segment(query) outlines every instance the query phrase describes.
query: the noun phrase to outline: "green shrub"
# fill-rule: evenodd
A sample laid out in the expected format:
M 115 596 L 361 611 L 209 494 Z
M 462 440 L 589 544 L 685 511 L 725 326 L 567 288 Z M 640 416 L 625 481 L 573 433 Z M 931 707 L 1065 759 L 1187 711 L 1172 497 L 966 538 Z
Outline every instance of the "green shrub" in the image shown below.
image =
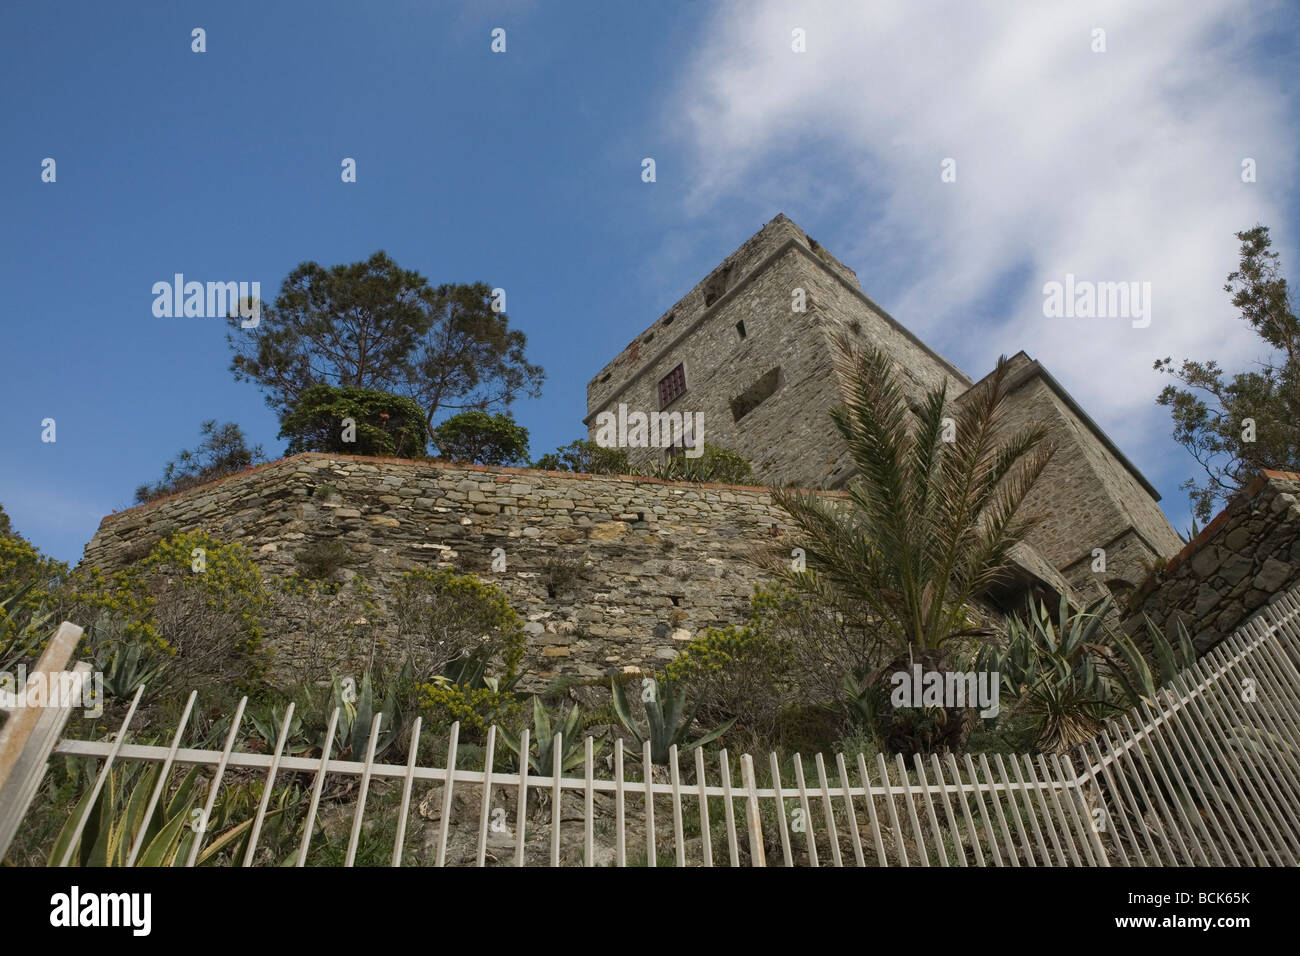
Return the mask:
M 156 544 L 145 559 L 126 569 L 107 576 L 93 567 L 77 574 L 65 597 L 70 620 L 93 620 L 96 626 L 86 649 L 97 659 L 114 655 L 120 649 L 139 644 L 147 657 L 163 653 L 172 657 L 159 687 L 186 689 L 207 684 L 252 685 L 263 678 L 266 662 L 262 642 L 270 600 L 261 573 L 242 544 L 226 544 L 201 531 L 173 533 Z
M 726 484 L 747 484 L 753 482 L 752 467 L 748 461 L 739 455 L 705 442 L 703 451 L 698 457 L 692 458 L 679 454 L 656 460 L 640 469 L 638 473 L 645 476 L 674 481 L 706 482 Z
M 522 466 L 528 462 L 529 432 L 507 414 L 490 415 L 481 411 L 470 411 L 451 416 L 432 430 L 433 440 L 442 459 L 483 465 Z
M 517 719 L 521 710 L 520 701 L 512 694 L 493 690 L 487 687 L 473 688 L 448 682 L 427 682 L 420 687 L 420 708 L 433 726 L 446 727 L 456 721 L 460 721 L 462 729 L 485 730 L 490 724 L 506 725 Z
M 508 683 L 517 678 L 525 649 L 525 635 L 522 620 L 497 588 L 482 581 L 473 574 L 459 575 L 447 569 L 420 569 L 405 573 L 394 588 L 390 604 L 394 626 L 400 642 L 404 642 L 403 659 L 412 663 L 418 682 L 426 682 L 434 676 L 442 676 L 458 661 L 465 661 L 476 655 L 486 655 L 482 660 L 496 667 L 501 680 Z
M 427 442 L 427 424 L 423 410 L 411 399 L 379 390 L 318 384 L 305 389 L 282 421 L 279 437 L 290 439 L 286 454 L 314 451 L 341 454 L 410 458 L 425 454 Z M 345 428 L 348 418 L 352 423 L 352 429 Z
M 338 571 L 348 563 L 350 552 L 344 544 L 337 539 L 321 539 L 311 543 L 298 552 L 295 559 L 302 576 L 311 580 L 328 581 L 333 579 Z
M 37 549 L 21 537 L 0 534 L 0 671 L 13 672 L 19 663 L 32 663 L 57 626 L 54 605 L 67 574 L 67 566 L 41 555 Z
M 539 458 L 531 467 L 540 469 L 590 474 L 614 474 L 625 475 L 633 473 L 626 448 L 605 448 L 588 439 L 579 439 Z

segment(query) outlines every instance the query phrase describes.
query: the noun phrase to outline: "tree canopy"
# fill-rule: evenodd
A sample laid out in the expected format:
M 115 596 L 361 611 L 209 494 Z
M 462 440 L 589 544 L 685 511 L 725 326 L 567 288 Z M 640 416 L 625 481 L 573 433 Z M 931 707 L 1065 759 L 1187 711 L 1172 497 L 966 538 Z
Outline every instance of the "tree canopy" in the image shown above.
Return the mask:
M 554 452 L 541 456 L 531 467 L 544 470 L 573 472 L 587 474 L 632 474 L 632 469 L 627 451 L 620 448 L 605 448 L 588 439 L 578 439 L 565 446 L 560 447 Z
M 448 418 L 433 429 L 433 439 L 442 458 L 452 461 L 486 465 L 525 466 L 529 458 L 529 431 L 505 414 L 490 415 L 481 411 L 468 411 Z
M 1170 409 L 1174 427 L 1172 436 L 1202 465 L 1203 480 L 1189 479 L 1180 487 L 1187 491 L 1197 520 L 1206 521 L 1217 507 L 1264 468 L 1300 470 L 1300 329 L 1267 227 L 1260 225 L 1235 235 L 1241 240 L 1239 268 L 1231 273 L 1224 287 L 1241 316 L 1272 351 L 1256 363 L 1256 368 L 1227 377 L 1218 362 L 1184 360 L 1175 368 L 1171 358 L 1156 360 L 1154 368 L 1175 378 L 1182 386 L 1166 385 L 1156 402 Z
M 289 439 L 287 455 L 310 451 L 408 458 L 423 455 L 426 449 L 426 425 L 422 409 L 412 399 L 373 389 L 316 385 L 304 391 L 291 411 L 283 420 L 279 437 Z
M 138 487 L 135 493 L 136 503 L 144 503 L 241 471 L 267 459 L 260 445 L 248 448 L 243 432 L 237 424 L 230 422 L 219 425 L 214 418 L 201 423 L 202 442 L 193 450 L 183 450 L 165 467 L 162 479 L 153 485 L 145 484 Z
M 428 430 L 440 410 L 483 410 L 508 407 L 519 394 L 539 395 L 545 372 L 525 359 L 526 335 L 510 327 L 507 315 L 486 283 L 430 285 L 421 274 L 402 268 L 381 250 L 365 261 L 328 267 L 305 261 L 286 277 L 273 305 L 263 306 L 261 323 L 251 329 L 243 329 L 237 316 L 230 318 L 231 370 L 237 379 L 255 382 L 265 390 L 267 403 L 284 419 L 309 387 L 323 385 L 385 391 L 413 399 L 422 407 Z

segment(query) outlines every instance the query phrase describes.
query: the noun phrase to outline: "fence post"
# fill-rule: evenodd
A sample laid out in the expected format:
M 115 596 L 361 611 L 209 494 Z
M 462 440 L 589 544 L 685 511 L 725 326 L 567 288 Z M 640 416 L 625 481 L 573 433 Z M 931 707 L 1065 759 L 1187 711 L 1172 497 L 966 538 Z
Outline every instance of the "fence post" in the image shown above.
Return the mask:
M 90 679 L 91 666 L 83 662 L 73 669 L 70 682 L 62 679 L 66 665 L 83 633 L 82 628 L 63 621 L 51 639 L 24 687 L 16 689 L 17 699 L 0 734 L 0 858 L 4 857 L 44 775 L 49 757 L 60 737 L 73 708 L 73 698 L 80 698 L 84 682 Z M 43 683 L 46 699 L 41 706 L 29 706 L 29 692 L 38 690 L 37 683 Z
M 746 805 L 750 840 L 751 866 L 758 867 L 766 867 L 765 854 L 762 836 L 762 828 L 753 763 L 750 754 L 743 754 L 741 758 L 742 783 L 747 792 Z

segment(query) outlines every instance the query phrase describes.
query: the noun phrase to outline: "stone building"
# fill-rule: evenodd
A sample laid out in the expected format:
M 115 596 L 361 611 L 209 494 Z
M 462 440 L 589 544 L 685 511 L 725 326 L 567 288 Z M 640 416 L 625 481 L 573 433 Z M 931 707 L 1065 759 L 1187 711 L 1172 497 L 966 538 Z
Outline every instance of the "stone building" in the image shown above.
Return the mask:
M 946 381 L 950 398 L 957 401 L 977 383 L 880 308 L 861 290 L 856 274 L 782 214 L 777 216 L 732 254 L 613 359 L 589 382 L 587 426 L 595 441 L 599 413 L 693 413 L 701 418 L 703 440 L 746 457 L 763 484 L 841 489 L 855 478 L 852 460 L 828 413 L 840 402 L 832 364 L 832 337 L 844 331 L 890 354 L 913 399 Z M 1160 495 L 1070 395 L 1039 363 L 1021 351 L 1010 360 L 1010 390 L 1005 419 L 1010 426 L 1035 421 L 1046 424 L 1058 452 L 1027 506 L 1045 518 L 1027 542 L 1084 597 L 1108 588 L 1119 595 L 1136 586 L 1154 563 L 1177 552 L 1182 543 L 1157 504 Z M 634 465 L 674 451 L 660 447 L 628 448 Z
M 170 532 L 199 528 L 248 548 L 261 568 L 278 576 L 294 573 L 304 554 L 321 541 L 342 541 L 349 557 L 341 576 L 363 575 L 382 600 L 402 574 L 414 568 L 440 567 L 479 574 L 498 585 L 527 623 L 529 688 L 562 675 L 597 681 L 609 673 L 656 670 L 705 629 L 744 622 L 754 586 L 769 579 L 764 558 L 789 554 L 789 516 L 772 502 L 771 484 L 806 486 L 837 499 L 854 477 L 852 462 L 828 414 L 839 398 L 832 362 L 832 335 L 844 331 L 891 354 L 913 398 L 945 381 L 955 403 L 979 385 L 864 296 L 854 273 L 780 215 L 727 259 L 598 374 L 589 384 L 587 424 L 593 433 L 599 412 L 700 412 L 704 440 L 748 457 L 765 488 L 679 483 L 630 476 L 590 475 L 322 454 L 296 455 L 105 518 L 83 561 L 107 571 L 130 565 Z M 1026 595 L 1072 592 L 1077 604 L 1106 589 L 1117 595 L 1125 628 L 1136 632 L 1149 614 L 1163 630 L 1182 620 L 1200 649 L 1210 646 L 1295 581 L 1300 563 L 1300 476 L 1270 473 L 1255 483 L 1186 549 L 1159 509 L 1157 492 L 1052 376 L 1022 351 L 1008 359 L 1006 424 L 1046 423 L 1058 451 L 1027 507 L 1043 516 L 1003 582 L 982 597 L 977 610 L 994 618 L 1023 606 Z M 294 670 L 305 661 L 334 666 L 308 629 L 287 618 L 270 632 L 281 666 Z M 630 448 L 635 463 L 672 449 Z M 1105 552 L 1105 570 L 1094 566 L 1095 552 Z

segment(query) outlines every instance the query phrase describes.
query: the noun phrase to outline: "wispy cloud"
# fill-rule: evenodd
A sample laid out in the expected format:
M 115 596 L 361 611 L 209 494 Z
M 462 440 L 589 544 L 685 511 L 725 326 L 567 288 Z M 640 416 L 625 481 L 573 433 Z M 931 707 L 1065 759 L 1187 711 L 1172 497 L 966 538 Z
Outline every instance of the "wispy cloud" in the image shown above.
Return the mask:
M 778 210 L 809 209 L 823 221 L 801 223 L 858 271 L 866 292 L 887 302 L 895 316 L 978 377 L 1000 353 L 1024 349 L 1048 366 L 1112 434 L 1150 468 L 1149 438 L 1168 434 L 1168 416 L 1152 402 L 1163 381 L 1150 367 L 1157 356 L 1215 357 L 1230 365 L 1255 357 L 1260 349 L 1233 312 L 1222 286 L 1238 255 L 1233 233 L 1261 221 L 1271 225 L 1290 272 L 1297 271 L 1282 213 L 1290 200 L 1296 130 L 1277 77 L 1259 73 L 1252 46 L 1282 17 L 1282 5 L 1239 6 L 1202 0 L 1052 4 L 1007 2 L 806 4 L 761 0 L 721 8 L 689 57 L 667 112 L 693 158 L 689 208 L 702 218 L 737 200 Z M 1068 274 L 1095 281 L 1150 281 L 1154 319 L 1146 329 L 1121 319 L 1050 319 L 1043 317 L 1043 284 Z M 1242 183 L 1241 162 L 1248 156 L 1258 163 L 1258 182 Z M 957 182 L 941 183 L 941 162 L 956 159 Z M 794 28 L 806 30 L 807 53 L 791 51 Z M 1105 30 L 1106 52 L 1092 51 L 1095 28 Z

